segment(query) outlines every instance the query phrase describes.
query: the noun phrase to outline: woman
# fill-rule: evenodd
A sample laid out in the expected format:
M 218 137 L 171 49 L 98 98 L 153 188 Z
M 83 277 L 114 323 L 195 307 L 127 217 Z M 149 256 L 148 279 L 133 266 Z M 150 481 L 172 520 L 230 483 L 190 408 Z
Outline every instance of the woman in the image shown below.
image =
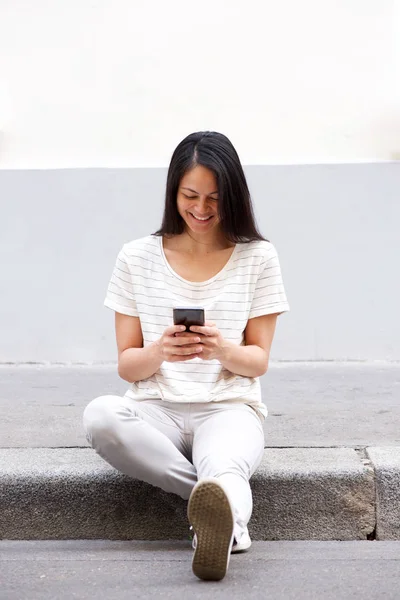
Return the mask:
M 154 234 L 124 245 L 118 256 L 105 302 L 115 313 L 119 376 L 133 385 L 124 397 L 103 396 L 90 403 L 84 414 L 84 424 L 89 442 L 100 456 L 123 473 L 189 499 L 188 516 L 194 531 L 193 571 L 200 579 L 220 580 L 225 576 L 231 552 L 246 550 L 251 544 L 247 527 L 252 511 L 252 497 L 249 479 L 262 459 L 264 447 L 262 422 L 268 412 L 261 401 L 259 377 L 266 372 L 278 314 L 289 309 L 283 286 L 278 258 L 274 246 L 263 238 L 256 227 L 248 188 L 239 158 L 232 144 L 224 135 L 214 132 L 198 132 L 188 136 L 175 149 L 168 172 L 165 210 L 161 228 Z M 192 326 L 188 332 L 184 326 L 173 325 L 173 307 L 204 307 L 206 316 L 205 326 Z

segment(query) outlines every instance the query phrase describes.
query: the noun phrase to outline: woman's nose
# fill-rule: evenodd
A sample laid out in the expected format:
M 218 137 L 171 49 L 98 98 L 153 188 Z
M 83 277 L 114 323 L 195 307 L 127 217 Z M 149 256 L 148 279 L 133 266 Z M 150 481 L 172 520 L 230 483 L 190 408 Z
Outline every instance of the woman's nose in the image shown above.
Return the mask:
M 203 212 L 206 213 L 209 209 L 209 200 L 207 196 L 204 197 L 200 196 L 198 203 L 198 208 L 199 212 Z

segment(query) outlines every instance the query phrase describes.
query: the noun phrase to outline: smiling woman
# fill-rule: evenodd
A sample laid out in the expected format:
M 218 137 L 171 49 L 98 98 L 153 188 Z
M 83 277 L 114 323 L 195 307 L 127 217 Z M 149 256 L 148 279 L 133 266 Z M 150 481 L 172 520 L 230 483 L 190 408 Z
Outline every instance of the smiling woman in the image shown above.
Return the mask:
M 217 580 L 225 576 L 231 552 L 246 550 L 252 545 L 247 527 L 252 511 L 252 497 L 249 479 L 261 461 L 264 449 L 263 420 L 268 413 L 261 399 L 259 376 L 266 372 L 278 314 L 288 310 L 277 253 L 273 245 L 263 238 L 256 227 L 248 187 L 236 150 L 226 136 L 213 132 L 197 132 L 186 137 L 174 151 L 168 173 L 164 214 L 161 228 L 154 234 L 126 244 L 119 253 L 104 304 L 115 311 L 119 375 L 132 384 L 124 397 L 103 396 L 92 401 L 85 410 L 84 421 L 88 441 L 101 456 L 120 471 L 189 500 L 188 515 L 195 532 L 193 570 L 199 578 Z M 203 326 L 186 327 L 172 324 L 173 308 L 203 308 L 207 320 Z
M 214 224 L 220 225 L 218 238 L 236 243 L 258 240 L 264 240 L 256 225 L 249 191 L 243 169 L 238 154 L 229 139 L 222 134 L 215 132 L 199 132 L 187 136 L 177 147 L 172 156 L 167 179 L 165 210 L 161 227 L 155 234 L 165 236 L 182 234 L 189 221 L 183 216 L 181 209 L 191 214 L 187 217 L 193 224 L 196 216 L 200 219 L 209 216 L 217 217 Z M 207 229 L 207 239 L 201 237 L 206 241 L 213 238 L 217 230 L 210 234 Z M 184 204 L 185 199 L 188 204 Z

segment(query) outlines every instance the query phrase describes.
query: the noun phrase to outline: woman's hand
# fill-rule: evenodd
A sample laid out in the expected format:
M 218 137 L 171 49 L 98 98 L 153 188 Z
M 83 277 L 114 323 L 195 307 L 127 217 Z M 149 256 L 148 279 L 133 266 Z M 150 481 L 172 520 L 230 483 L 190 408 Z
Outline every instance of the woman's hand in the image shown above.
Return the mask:
M 224 350 L 226 343 L 221 333 L 216 327 L 215 323 L 210 322 L 206 322 L 204 326 L 190 326 L 190 332 L 177 333 L 177 337 L 181 339 L 185 338 L 189 339 L 193 334 L 200 334 L 200 345 L 202 346 L 203 350 L 198 356 L 204 360 L 210 360 L 214 359 L 221 360 L 224 355 Z
M 175 325 L 166 329 L 160 339 L 156 342 L 160 355 L 164 361 L 171 362 L 177 362 L 186 361 L 202 354 L 204 349 L 200 342 L 200 337 L 198 334 L 194 333 L 185 332 L 185 326 Z

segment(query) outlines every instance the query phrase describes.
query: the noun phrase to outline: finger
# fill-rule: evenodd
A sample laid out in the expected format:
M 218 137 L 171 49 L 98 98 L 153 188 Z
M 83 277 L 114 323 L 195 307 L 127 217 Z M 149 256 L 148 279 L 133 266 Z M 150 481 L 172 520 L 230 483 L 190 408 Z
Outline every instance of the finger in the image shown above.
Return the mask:
M 194 333 L 189 331 L 185 331 L 183 332 L 179 332 L 175 334 L 175 337 L 193 337 Z
M 215 327 L 203 326 L 191 326 L 190 330 L 195 333 L 199 333 L 206 336 L 210 336 L 215 335 L 217 331 Z
M 202 353 L 204 347 L 200 346 L 186 346 L 188 347 L 175 348 L 172 353 L 172 356 L 179 356 L 196 355 Z
M 186 347 L 183 347 L 179 349 L 178 353 L 182 355 L 197 354 L 198 354 L 202 353 L 203 349 L 202 346 L 190 346 Z
M 214 322 L 210 321 L 206 321 L 204 325 L 205 326 L 192 326 L 190 327 L 190 331 L 193 331 L 200 332 L 200 330 L 202 330 L 207 327 L 211 328 L 215 328 L 216 326 L 216 324 Z
M 168 336 L 172 336 L 179 332 L 184 332 L 186 329 L 187 328 L 183 325 L 174 325 L 166 328 L 164 332 L 164 335 Z
M 192 334 L 191 333 L 190 337 L 184 336 L 186 337 L 175 336 L 171 341 L 171 345 L 176 347 L 177 346 L 184 346 L 196 344 L 200 343 L 200 338 Z

